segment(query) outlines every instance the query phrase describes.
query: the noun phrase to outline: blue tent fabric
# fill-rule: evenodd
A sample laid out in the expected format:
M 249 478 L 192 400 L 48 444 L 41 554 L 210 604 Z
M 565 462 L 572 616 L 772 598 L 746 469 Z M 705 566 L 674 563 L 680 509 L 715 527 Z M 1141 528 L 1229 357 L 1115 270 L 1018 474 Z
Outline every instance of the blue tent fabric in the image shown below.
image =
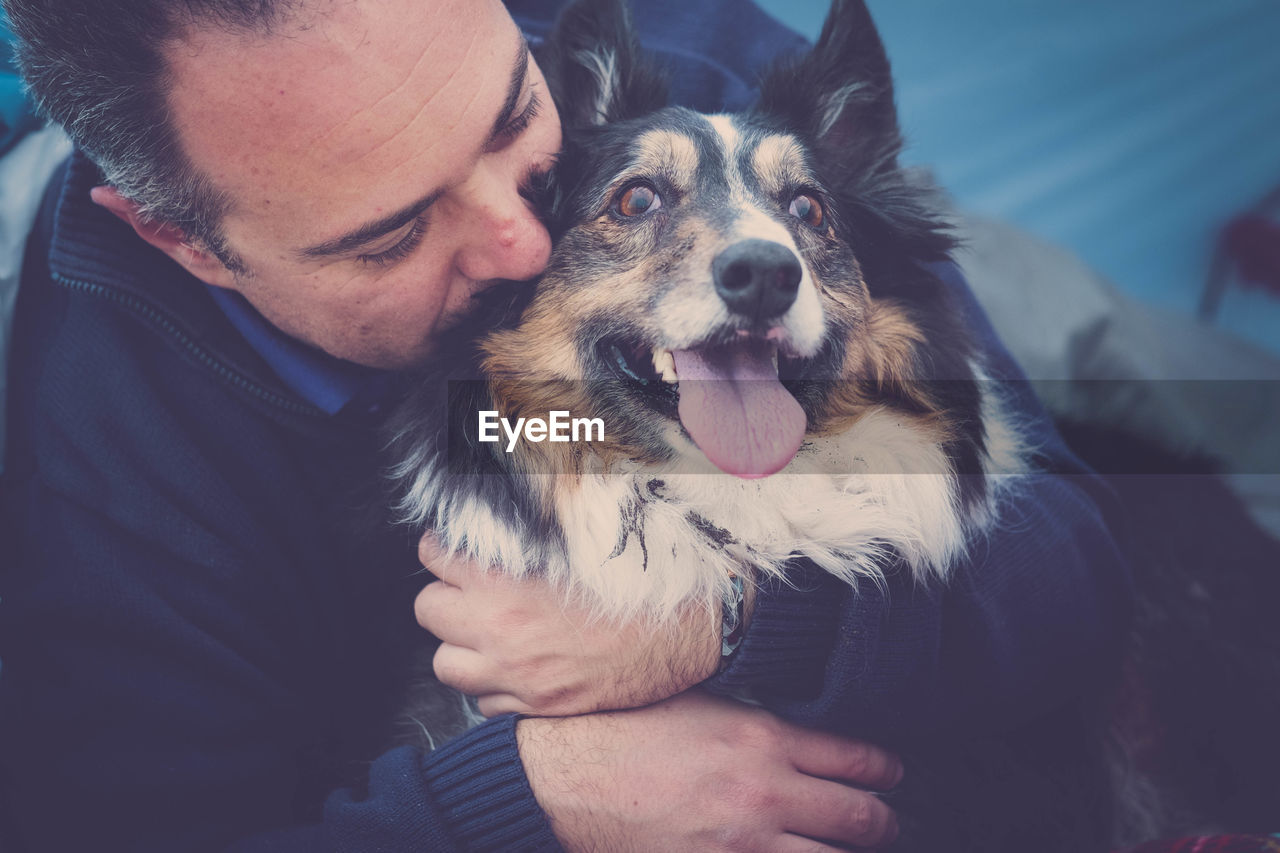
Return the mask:
M 28 101 L 13 63 L 11 47 L 12 37 L 4 22 L 0 19 L 0 157 L 12 148 L 15 143 L 27 133 L 40 127 L 41 123 L 34 114 Z
M 1222 227 L 1280 185 L 1280 50 L 1280 4 L 1272 0 L 989 0 L 868 0 L 893 65 L 909 163 L 930 167 L 960 209 L 1006 221 L 1073 252 L 1132 297 L 1188 315 L 1197 309 Z M 1234 288 L 1226 294 L 1219 319 L 1220 326 L 1280 353 L 1280 303 L 1260 292 Z M 768 12 L 813 39 L 818 34 L 829 0 L 757 0 Z

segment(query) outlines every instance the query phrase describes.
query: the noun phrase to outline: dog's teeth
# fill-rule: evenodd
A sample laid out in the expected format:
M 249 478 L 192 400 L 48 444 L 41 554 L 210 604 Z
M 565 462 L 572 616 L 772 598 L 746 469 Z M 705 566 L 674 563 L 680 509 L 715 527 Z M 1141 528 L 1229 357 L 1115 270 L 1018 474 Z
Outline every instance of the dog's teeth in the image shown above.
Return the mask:
M 779 357 L 777 348 L 775 347 L 772 352 L 771 356 L 771 360 L 773 368 L 775 373 L 777 373 L 779 368 Z
M 654 368 L 664 382 L 671 383 L 678 383 L 678 378 L 675 369 L 675 364 L 673 355 L 669 350 L 661 349 L 653 351 L 652 358 Z

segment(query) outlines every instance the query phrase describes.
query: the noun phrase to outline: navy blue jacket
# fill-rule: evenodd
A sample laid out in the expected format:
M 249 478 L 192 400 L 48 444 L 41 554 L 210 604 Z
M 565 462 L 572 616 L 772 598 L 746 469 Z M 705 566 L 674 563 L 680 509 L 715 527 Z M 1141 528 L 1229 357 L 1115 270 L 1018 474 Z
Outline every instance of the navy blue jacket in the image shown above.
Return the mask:
M 396 702 L 398 664 L 425 638 L 412 619 L 412 597 L 422 585 L 411 537 L 380 518 L 378 413 L 357 406 L 326 415 L 284 385 L 216 307 L 204 287 L 87 198 L 99 176 L 79 154 L 54 180 L 28 251 L 12 357 L 10 446 L 5 484 L 6 563 L 0 578 L 0 724 L 5 796 L 23 848 L 54 851 L 341 850 L 363 851 L 557 849 L 547 821 L 531 795 L 515 746 L 513 717 L 499 718 L 428 754 L 402 748 L 380 755 L 379 714 Z M 736 663 L 713 687 L 750 687 L 777 711 L 802 722 L 898 743 L 943 725 L 964 727 L 1037 713 L 1085 686 L 1123 628 L 1127 575 L 1099 508 L 1095 482 L 1064 450 L 1031 397 L 1021 408 L 1054 474 L 1033 478 L 1012 522 L 989 537 L 948 590 L 865 589 L 857 596 L 821 577 L 764 594 Z M 755 68 L 799 41 L 740 0 L 649 1 L 635 5 L 645 45 L 666 54 L 679 81 L 678 99 L 704 110 L 747 103 Z M 545 32 L 555 1 L 509 3 L 527 33 Z M 1018 375 L 969 298 L 977 327 L 1000 375 Z

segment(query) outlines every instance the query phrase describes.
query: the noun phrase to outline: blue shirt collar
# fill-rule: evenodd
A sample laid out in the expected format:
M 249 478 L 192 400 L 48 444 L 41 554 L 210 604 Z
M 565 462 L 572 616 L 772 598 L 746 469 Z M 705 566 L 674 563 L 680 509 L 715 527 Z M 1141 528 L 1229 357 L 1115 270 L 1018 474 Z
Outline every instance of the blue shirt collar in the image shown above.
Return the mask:
M 302 398 L 328 414 L 335 414 L 350 405 L 358 405 L 371 412 L 379 409 L 391 386 L 391 374 L 387 371 L 371 368 L 338 358 L 291 337 L 267 321 L 240 293 L 219 287 L 206 285 L 215 302 L 231 323 L 285 384 Z

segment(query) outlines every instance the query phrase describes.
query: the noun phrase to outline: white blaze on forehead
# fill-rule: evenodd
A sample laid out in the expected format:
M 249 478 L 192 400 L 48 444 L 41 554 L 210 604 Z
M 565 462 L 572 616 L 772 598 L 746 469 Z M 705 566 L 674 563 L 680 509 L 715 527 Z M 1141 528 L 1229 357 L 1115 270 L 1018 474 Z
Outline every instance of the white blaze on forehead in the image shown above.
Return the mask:
M 721 138 L 726 152 L 731 161 L 735 158 L 740 138 L 740 133 L 734 125 L 731 117 L 725 114 L 707 115 L 707 120 Z
M 738 157 L 741 134 L 734 125 L 731 117 L 723 114 L 706 117 L 708 121 L 721 140 L 726 165 L 725 177 L 730 189 L 730 204 L 739 208 L 750 205 L 747 190 L 739 170 Z
M 637 156 L 633 169 L 648 174 L 658 173 L 666 175 L 680 188 L 690 188 L 694 183 L 699 163 L 697 149 L 693 140 L 682 134 L 667 130 L 650 130 L 641 135 L 636 144 Z
M 712 115 L 706 119 L 720 138 L 723 146 L 725 162 L 725 179 L 728 190 L 727 211 L 737 215 L 728 238 L 728 245 L 743 239 L 757 238 L 777 242 L 795 251 L 796 247 L 790 233 L 782 224 L 759 207 L 757 200 L 752 197 L 740 171 L 739 148 L 742 142 L 742 135 L 734 125 L 731 117 L 726 115 Z

